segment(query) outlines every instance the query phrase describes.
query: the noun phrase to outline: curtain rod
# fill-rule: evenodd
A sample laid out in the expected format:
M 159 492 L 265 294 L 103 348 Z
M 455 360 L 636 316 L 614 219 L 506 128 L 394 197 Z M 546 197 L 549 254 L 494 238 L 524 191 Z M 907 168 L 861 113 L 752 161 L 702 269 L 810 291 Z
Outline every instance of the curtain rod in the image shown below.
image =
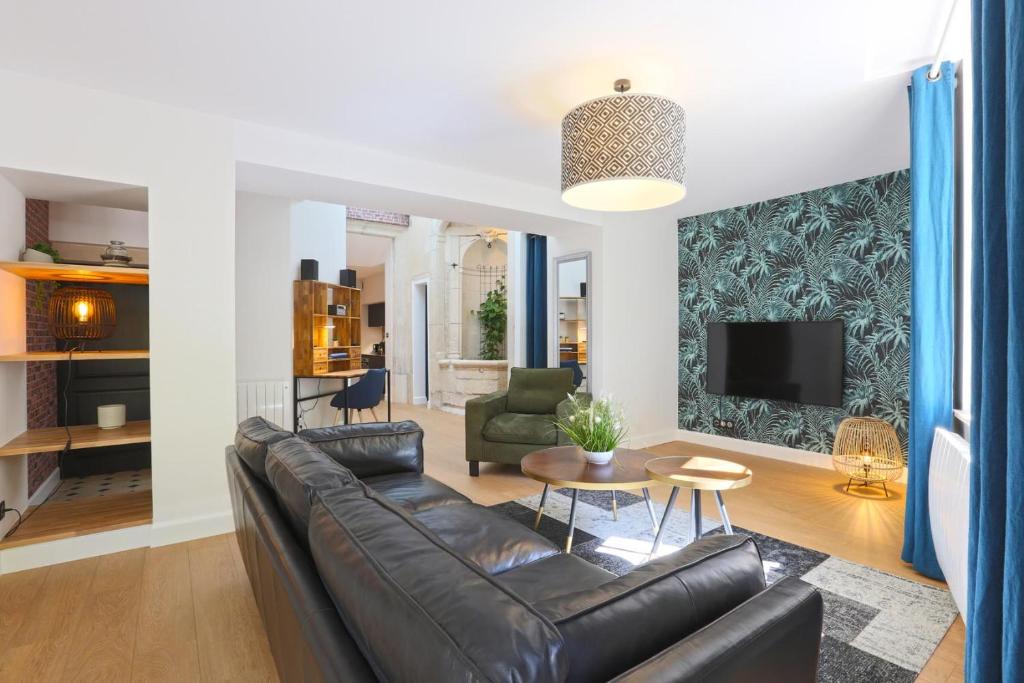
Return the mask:
M 928 79 L 934 81 L 939 78 L 940 74 L 941 59 L 953 20 L 957 4 L 957 0 L 953 0 L 951 4 L 949 12 L 935 55 L 928 73 Z

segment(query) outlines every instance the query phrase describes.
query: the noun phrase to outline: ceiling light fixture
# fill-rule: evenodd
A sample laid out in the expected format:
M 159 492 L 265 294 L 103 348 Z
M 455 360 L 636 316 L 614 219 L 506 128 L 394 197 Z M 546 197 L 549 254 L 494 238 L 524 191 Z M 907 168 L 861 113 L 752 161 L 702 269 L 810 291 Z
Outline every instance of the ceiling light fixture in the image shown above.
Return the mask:
M 589 100 L 570 111 L 562 121 L 562 149 L 561 182 L 563 201 L 575 207 L 603 211 L 631 211 L 657 208 L 680 201 L 685 195 L 685 112 L 680 105 L 667 98 L 652 95 L 627 93 L 631 86 L 629 79 L 619 79 L 613 85 L 618 94 Z

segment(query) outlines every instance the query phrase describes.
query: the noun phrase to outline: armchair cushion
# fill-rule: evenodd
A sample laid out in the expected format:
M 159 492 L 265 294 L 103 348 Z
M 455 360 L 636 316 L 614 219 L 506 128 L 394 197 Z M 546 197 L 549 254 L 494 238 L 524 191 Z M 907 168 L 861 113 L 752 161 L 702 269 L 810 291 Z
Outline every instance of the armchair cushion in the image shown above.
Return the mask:
M 484 426 L 483 433 L 485 439 L 492 442 L 546 445 L 555 445 L 557 441 L 557 434 L 552 415 L 509 413 L 503 413 L 494 417 Z
M 512 368 L 509 382 L 507 406 L 506 411 L 514 413 L 540 414 L 553 415 L 559 402 L 576 390 L 572 380 L 573 374 L 571 368 Z

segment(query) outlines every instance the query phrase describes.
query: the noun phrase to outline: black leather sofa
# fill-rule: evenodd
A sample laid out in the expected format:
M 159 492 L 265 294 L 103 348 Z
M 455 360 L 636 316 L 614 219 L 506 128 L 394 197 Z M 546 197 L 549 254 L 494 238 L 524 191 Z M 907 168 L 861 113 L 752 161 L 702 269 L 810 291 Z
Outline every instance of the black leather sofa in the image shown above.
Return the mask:
M 242 422 L 226 456 L 238 541 L 282 681 L 754 681 L 796 683 L 815 680 L 822 624 L 822 598 L 815 589 L 795 579 L 784 579 L 766 589 L 758 548 L 745 536 L 712 536 L 618 577 L 574 556 L 560 553 L 554 544 L 520 524 L 483 507 L 423 473 L 422 430 L 413 422 L 365 424 L 307 430 L 294 435 L 256 417 Z

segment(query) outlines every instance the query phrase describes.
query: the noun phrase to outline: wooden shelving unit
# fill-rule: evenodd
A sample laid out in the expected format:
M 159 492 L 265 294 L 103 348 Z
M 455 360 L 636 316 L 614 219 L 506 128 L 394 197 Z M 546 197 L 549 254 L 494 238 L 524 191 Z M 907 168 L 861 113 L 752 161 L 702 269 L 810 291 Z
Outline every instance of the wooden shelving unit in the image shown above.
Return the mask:
M 301 280 L 293 282 L 293 367 L 295 376 L 329 376 L 335 373 L 361 369 L 361 327 L 360 323 L 361 301 L 361 290 L 317 281 Z M 328 314 L 329 305 L 345 305 L 345 315 Z M 336 354 L 345 354 L 344 357 L 331 357 Z
M 14 533 L 0 540 L 0 550 L 143 525 L 152 523 L 152 492 L 147 490 L 134 493 L 95 497 L 72 501 L 48 502 L 33 510 Z
M 100 350 L 96 351 L 74 351 L 71 356 L 74 361 L 123 360 L 148 359 L 150 355 L 149 350 Z M 34 351 L 12 354 L 0 355 L 0 362 L 13 362 L 68 361 L 68 351 Z
M 150 420 L 127 422 L 123 427 L 115 429 L 101 429 L 96 425 L 76 425 L 69 428 L 71 435 L 71 450 L 150 442 Z M 0 447 L 0 457 L 62 450 L 67 440 L 67 433 L 64 427 L 51 427 L 25 431 Z
M 560 361 L 576 361 L 585 368 L 587 361 L 587 299 L 582 297 L 560 297 L 558 301 L 558 312 L 559 318 L 558 325 L 559 357 Z
M 30 280 L 43 280 L 73 282 L 147 285 L 148 281 L 148 270 L 140 268 L 101 266 L 88 266 L 58 263 L 14 262 L 2 261 L 0 265 L 0 269 Z

